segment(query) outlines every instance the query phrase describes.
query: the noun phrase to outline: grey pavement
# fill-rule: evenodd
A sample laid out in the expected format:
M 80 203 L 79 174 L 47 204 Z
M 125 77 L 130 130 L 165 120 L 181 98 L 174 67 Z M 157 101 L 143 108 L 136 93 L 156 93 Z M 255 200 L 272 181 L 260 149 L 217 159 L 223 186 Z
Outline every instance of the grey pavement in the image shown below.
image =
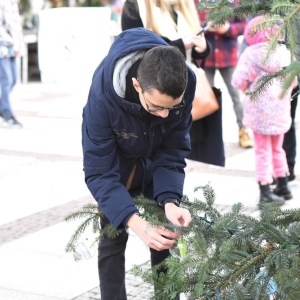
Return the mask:
M 100 299 L 98 284 L 97 257 L 95 250 L 91 259 L 75 262 L 71 254 L 65 253 L 65 247 L 77 224 L 75 222 L 67 223 L 63 219 L 70 213 L 81 208 L 85 204 L 94 202 L 84 183 L 82 168 L 81 137 L 80 129 L 82 108 L 86 101 L 88 90 L 88 84 L 79 85 L 32 82 L 28 84 L 18 84 L 12 92 L 12 104 L 17 117 L 24 125 L 24 129 L 16 130 L 0 128 L 0 300 L 77 300 Z M 225 213 L 235 202 L 242 202 L 245 207 L 245 212 L 258 217 L 257 202 L 259 193 L 254 177 L 254 156 L 253 149 L 241 149 L 238 145 L 238 131 L 231 101 L 222 82 L 218 77 L 217 84 L 223 91 L 223 131 L 226 150 L 226 167 L 222 168 L 191 161 L 187 161 L 186 176 L 184 191 L 190 198 L 203 196 L 198 192 L 194 195 L 193 188 L 210 182 L 216 193 L 216 206 Z M 126 270 L 129 271 L 136 264 L 149 268 L 149 250 L 137 237 L 131 234 L 126 252 Z M 153 288 L 127 272 L 127 283 L 128 299 L 148 299 Z M 300 182 L 298 176 L 291 188 L 294 198 L 285 204 L 283 208 L 300 208 Z M 300 175 L 300 162 L 296 167 L 296 174 Z M 300 140 L 298 129 L 297 134 Z

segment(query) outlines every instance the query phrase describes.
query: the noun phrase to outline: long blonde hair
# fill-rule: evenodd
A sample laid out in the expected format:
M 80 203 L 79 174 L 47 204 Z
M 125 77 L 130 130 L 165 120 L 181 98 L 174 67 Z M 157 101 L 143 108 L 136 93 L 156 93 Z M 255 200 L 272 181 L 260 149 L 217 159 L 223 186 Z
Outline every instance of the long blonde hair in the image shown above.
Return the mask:
M 192 0 L 176 0 L 172 1 L 168 0 L 145 0 L 146 12 L 146 29 L 150 30 L 154 32 L 159 35 L 161 35 L 159 26 L 157 25 L 156 20 L 154 16 L 154 9 L 157 5 L 163 13 L 167 13 L 169 15 L 170 19 L 177 31 L 177 26 L 172 17 L 172 5 L 182 14 L 186 21 L 189 25 L 193 33 L 196 34 L 200 31 L 200 23 L 197 11 L 195 4 Z

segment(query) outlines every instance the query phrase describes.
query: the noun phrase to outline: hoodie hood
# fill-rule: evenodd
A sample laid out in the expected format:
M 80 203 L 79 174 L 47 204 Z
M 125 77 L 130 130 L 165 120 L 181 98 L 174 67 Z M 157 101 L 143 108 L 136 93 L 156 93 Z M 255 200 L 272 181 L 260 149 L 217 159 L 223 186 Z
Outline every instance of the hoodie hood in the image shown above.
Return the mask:
M 108 93 L 112 98 L 119 97 L 120 102 L 124 101 L 126 86 L 125 80 L 129 69 L 138 59 L 142 58 L 145 52 L 151 48 L 164 45 L 168 45 L 163 39 L 151 31 L 141 28 L 133 28 L 135 29 L 130 29 L 123 32 L 118 36 L 112 45 L 108 54 L 96 70 L 94 77 L 101 75 L 101 81 L 104 81 L 105 91 L 100 92 Z
M 266 17 L 262 16 L 257 16 L 250 20 L 246 26 L 244 32 L 244 37 L 248 45 L 252 45 L 265 42 L 273 36 L 279 29 L 278 25 L 275 24 L 268 28 L 260 29 L 262 30 L 255 29 L 255 28 L 259 23 L 264 21 Z
M 145 52 L 145 51 L 140 50 L 142 51 L 136 51 L 131 53 L 126 56 L 119 59 L 116 63 L 113 73 L 113 86 L 115 90 L 115 91 L 119 97 L 123 98 L 125 97 L 126 87 L 126 82 L 125 78 L 128 73 L 128 71 L 131 67 L 138 59 L 142 58 Z
M 252 57 L 253 61 L 255 65 L 266 73 L 274 73 L 282 69 L 283 66 L 288 66 L 290 63 L 290 54 L 286 47 L 283 45 L 278 45 L 274 51 L 270 52 L 267 61 L 264 61 L 266 57 L 268 50 L 268 42 L 262 42 L 248 47 Z

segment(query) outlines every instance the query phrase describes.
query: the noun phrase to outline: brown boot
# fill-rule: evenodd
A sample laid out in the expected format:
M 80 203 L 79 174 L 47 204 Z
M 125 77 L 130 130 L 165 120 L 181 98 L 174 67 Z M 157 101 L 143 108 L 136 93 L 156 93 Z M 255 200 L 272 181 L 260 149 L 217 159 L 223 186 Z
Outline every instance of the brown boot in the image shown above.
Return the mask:
M 243 148 L 252 148 L 253 146 L 253 141 L 250 136 L 246 128 L 244 127 L 242 127 L 239 131 L 239 145 Z

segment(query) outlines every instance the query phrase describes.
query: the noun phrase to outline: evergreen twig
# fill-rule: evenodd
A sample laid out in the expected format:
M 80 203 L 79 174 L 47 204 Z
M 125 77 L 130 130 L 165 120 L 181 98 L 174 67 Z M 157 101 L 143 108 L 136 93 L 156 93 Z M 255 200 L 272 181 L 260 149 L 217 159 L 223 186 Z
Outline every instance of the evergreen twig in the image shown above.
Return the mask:
M 155 292 L 151 300 L 162 300 L 173 299 L 176 294 L 186 293 L 189 300 L 234 300 L 238 299 L 249 300 L 257 299 L 262 300 L 269 300 L 270 282 L 276 282 L 277 290 L 272 292 L 276 299 L 292 300 L 300 298 L 300 280 L 298 275 L 300 267 L 300 209 L 283 210 L 275 204 L 268 204 L 260 205 L 261 216 L 257 219 L 243 213 L 243 205 L 239 203 L 233 205 L 230 212 L 222 214 L 214 207 L 215 193 L 210 185 L 205 185 L 194 190 L 202 190 L 204 199 L 200 200 L 196 198 L 191 201 L 185 196 L 182 200 L 182 206 L 188 208 L 192 215 L 193 219 L 190 225 L 184 228 L 179 228 L 167 222 L 163 210 L 153 201 L 148 199 L 141 195 L 134 200 L 143 217 L 153 226 L 164 226 L 171 230 L 178 230 L 187 246 L 186 256 L 179 259 L 171 256 L 154 268 L 145 271 L 137 266 L 133 268 L 132 273 L 149 283 L 155 285 Z M 80 211 L 76 212 L 67 217 L 68 221 L 84 218 L 67 245 L 66 251 L 73 252 L 76 248 L 77 241 L 90 224 L 94 222 L 94 233 L 99 229 L 97 241 L 101 242 L 101 238 L 105 233 L 115 237 L 120 231 L 112 227 L 100 229 L 100 219 L 103 214 L 96 205 L 87 205 Z M 165 274 L 158 274 L 157 270 L 162 267 L 169 271 Z M 259 270 L 264 267 L 263 275 L 258 276 Z

